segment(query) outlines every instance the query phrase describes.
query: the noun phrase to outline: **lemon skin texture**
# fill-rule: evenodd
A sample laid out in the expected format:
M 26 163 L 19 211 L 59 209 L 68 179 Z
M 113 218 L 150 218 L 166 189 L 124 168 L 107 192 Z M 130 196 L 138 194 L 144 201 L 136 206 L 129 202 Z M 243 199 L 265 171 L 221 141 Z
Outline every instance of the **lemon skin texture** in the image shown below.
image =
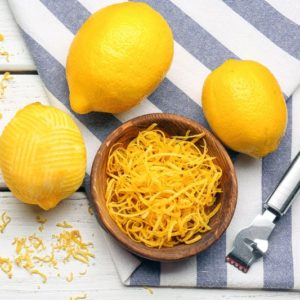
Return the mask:
M 71 45 L 67 59 L 66 74 L 70 92 L 70 103 L 72 108 L 76 113 L 83 114 L 93 111 L 101 112 L 118 113 L 128 110 L 139 103 L 145 97 L 155 90 L 164 77 L 171 63 L 173 55 L 173 36 L 169 25 L 161 15 L 145 3 L 126 2 L 109 6 L 102 9 L 95 13 L 85 22 L 76 35 Z
M 86 151 L 83 139 L 79 129 L 71 117 L 64 112 L 53 107 L 41 105 L 40 103 L 33 103 L 18 111 L 14 117 L 5 128 L 0 138 L 0 167 L 3 174 L 4 180 L 15 197 L 25 203 L 38 205 L 45 210 L 55 207 L 61 200 L 73 194 L 80 186 L 85 175 L 86 165 Z
M 202 95 L 202 103 L 204 114 L 210 126 L 214 132 L 222 141 L 225 145 L 234 150 L 257 158 L 262 157 L 276 150 L 279 145 L 281 140 L 284 135 L 287 124 L 287 109 L 285 101 L 278 82 L 269 70 L 258 62 L 248 60 L 243 61 L 230 59 L 210 73 L 204 83 Z

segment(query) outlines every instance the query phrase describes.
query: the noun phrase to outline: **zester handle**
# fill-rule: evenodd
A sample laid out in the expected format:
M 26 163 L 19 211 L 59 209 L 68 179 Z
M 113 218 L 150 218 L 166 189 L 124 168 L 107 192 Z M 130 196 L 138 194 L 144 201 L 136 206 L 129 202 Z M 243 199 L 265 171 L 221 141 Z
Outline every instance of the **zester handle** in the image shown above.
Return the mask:
M 281 179 L 279 183 L 274 191 L 271 195 L 266 202 L 264 206 L 266 208 L 271 208 L 281 216 L 285 214 L 298 194 L 300 189 L 300 151 L 298 153 Z

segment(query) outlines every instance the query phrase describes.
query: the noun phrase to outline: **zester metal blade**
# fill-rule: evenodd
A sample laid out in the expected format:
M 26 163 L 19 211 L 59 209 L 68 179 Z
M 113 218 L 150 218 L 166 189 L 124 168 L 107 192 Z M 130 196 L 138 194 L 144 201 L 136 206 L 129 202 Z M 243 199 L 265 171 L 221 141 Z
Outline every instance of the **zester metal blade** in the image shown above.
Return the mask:
M 263 214 L 256 216 L 250 226 L 240 231 L 236 237 L 233 244 L 233 248 L 230 253 L 226 256 L 225 261 L 233 265 L 240 270 L 246 273 L 251 265 L 257 260 L 263 256 L 267 252 L 268 246 L 268 239 L 272 232 L 275 226 L 274 222 L 277 216 L 269 210 L 265 210 Z

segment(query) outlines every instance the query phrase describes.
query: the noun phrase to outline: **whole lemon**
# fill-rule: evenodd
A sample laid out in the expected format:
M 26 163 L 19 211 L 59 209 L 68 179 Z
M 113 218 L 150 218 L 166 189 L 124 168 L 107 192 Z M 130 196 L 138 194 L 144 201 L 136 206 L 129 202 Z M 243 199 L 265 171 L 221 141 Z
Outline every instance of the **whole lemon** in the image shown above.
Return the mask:
M 75 123 L 69 115 L 53 107 L 42 105 L 38 103 L 33 103 L 18 111 L 14 117 L 5 128 L 0 139 L 0 167 L 2 171 L 5 182 L 13 194 L 20 200 L 29 204 L 35 204 L 46 210 L 54 207 L 63 199 L 69 196 L 76 191 L 81 184 L 85 174 L 86 164 L 86 152 L 84 142 L 80 131 Z
M 230 59 L 209 74 L 203 86 L 202 100 L 203 110 L 210 126 L 217 136 L 230 148 L 236 151 L 244 153 L 254 157 L 262 157 L 277 149 L 281 139 L 284 135 L 287 123 L 287 109 L 285 101 L 279 85 L 275 78 L 269 70 L 258 62 L 252 61 L 243 61 Z
M 98 11 L 88 18 L 76 35 L 71 45 L 67 59 L 66 74 L 70 92 L 70 101 L 72 109 L 76 112 L 82 114 L 94 111 L 116 113 L 126 111 L 137 104 L 157 87 L 164 77 L 171 63 L 173 55 L 173 38 L 171 30 L 165 19 L 157 12 L 145 3 L 126 2 L 109 6 Z

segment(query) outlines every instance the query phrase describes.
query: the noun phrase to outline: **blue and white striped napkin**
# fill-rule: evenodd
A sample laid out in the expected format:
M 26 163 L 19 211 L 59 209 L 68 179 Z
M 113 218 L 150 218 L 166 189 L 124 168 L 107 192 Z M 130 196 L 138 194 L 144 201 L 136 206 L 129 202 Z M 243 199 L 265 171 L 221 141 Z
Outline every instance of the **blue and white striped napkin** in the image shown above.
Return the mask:
M 232 222 L 226 233 L 214 246 L 204 253 L 185 261 L 177 263 L 160 263 L 140 260 L 123 250 L 106 235 L 107 245 L 123 283 L 128 285 L 176 286 L 206 287 L 300 289 L 300 198 L 288 213 L 279 223 L 271 239 L 268 255 L 250 269 L 248 274 L 243 274 L 224 262 L 225 253 L 231 248 L 234 237 L 238 230 L 249 224 L 256 214 L 261 212 L 263 201 L 273 189 L 292 158 L 300 148 L 300 91 L 295 92 L 300 80 L 300 6 L 297 0 L 282 1 L 278 0 L 201 0 L 163 0 L 149 0 L 145 1 L 164 16 L 172 28 L 175 40 L 175 56 L 170 70 L 159 88 L 138 106 L 128 112 L 114 115 L 99 113 L 91 113 L 87 115 L 76 115 L 70 110 L 67 83 L 65 77 L 65 64 L 69 46 L 77 31 L 90 14 L 104 6 L 121 1 L 109 0 L 29 0 L 25 1 L 9 0 L 10 7 L 23 33 L 25 40 L 35 62 L 39 73 L 45 85 L 51 104 L 69 112 L 79 125 L 84 135 L 88 150 L 88 175 L 96 151 L 107 134 L 123 122 L 135 116 L 153 112 L 166 112 L 182 114 L 206 124 L 200 105 L 201 92 L 203 81 L 210 71 L 229 58 L 251 59 L 263 63 L 275 74 L 288 101 L 289 119 L 287 131 L 278 151 L 261 160 L 256 160 L 240 155 L 235 162 L 239 187 L 239 197 L 236 212 Z

